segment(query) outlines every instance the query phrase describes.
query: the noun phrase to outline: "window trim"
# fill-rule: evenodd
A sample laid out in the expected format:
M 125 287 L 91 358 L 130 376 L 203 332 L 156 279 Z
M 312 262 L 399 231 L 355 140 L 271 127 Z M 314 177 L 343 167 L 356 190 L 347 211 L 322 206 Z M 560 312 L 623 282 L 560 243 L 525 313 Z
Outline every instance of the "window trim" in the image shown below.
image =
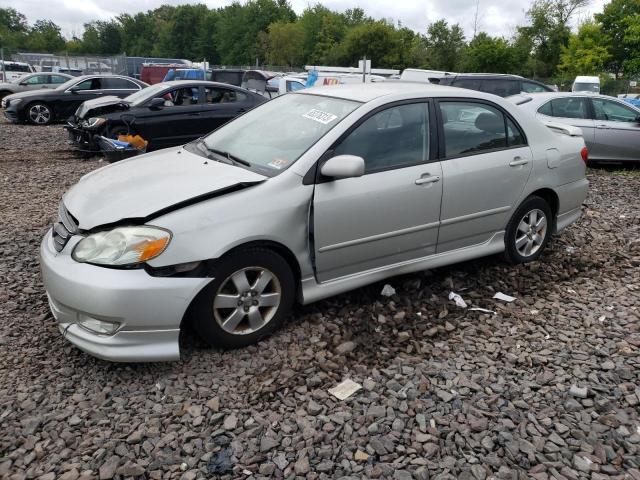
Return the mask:
M 476 98 L 452 97 L 440 97 L 435 99 L 436 101 L 437 126 L 439 142 L 438 149 L 440 161 L 444 161 L 496 152 L 516 149 L 518 148 L 529 147 L 528 139 L 524 130 L 518 122 L 513 117 L 509 112 L 500 106 L 490 101 Z M 502 148 L 496 148 L 472 152 L 465 154 L 461 154 L 453 156 L 445 156 L 446 148 L 445 144 L 444 125 L 442 121 L 442 116 L 440 106 L 441 102 L 452 103 L 450 102 L 465 103 L 475 103 L 487 105 L 499 111 L 503 114 L 504 122 L 506 147 Z M 511 146 L 508 145 L 507 129 L 506 120 L 508 117 L 514 125 L 520 132 L 524 140 L 524 144 Z
M 321 166 L 332 157 L 336 147 L 357 128 L 369 119 L 382 111 L 399 106 L 414 104 L 427 104 L 429 116 L 429 158 L 425 161 L 417 162 L 412 164 L 392 166 L 370 172 L 365 172 L 363 176 L 370 175 L 397 169 L 413 167 L 419 165 L 425 165 L 438 161 L 439 150 L 438 135 L 437 128 L 432 128 L 436 121 L 434 98 L 420 98 L 416 99 L 410 99 L 391 102 L 375 108 L 360 118 L 353 124 L 322 154 L 305 175 L 303 178 L 303 185 L 324 183 L 335 181 L 335 179 L 321 175 Z

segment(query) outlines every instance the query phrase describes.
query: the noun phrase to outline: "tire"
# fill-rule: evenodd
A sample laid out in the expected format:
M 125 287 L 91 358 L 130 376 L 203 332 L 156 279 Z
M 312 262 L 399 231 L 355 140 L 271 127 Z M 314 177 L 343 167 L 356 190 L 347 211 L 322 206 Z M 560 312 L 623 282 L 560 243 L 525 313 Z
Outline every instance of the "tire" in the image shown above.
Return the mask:
M 39 125 L 47 125 L 51 123 L 54 118 L 54 113 L 50 106 L 45 103 L 41 102 L 33 102 L 27 106 L 25 110 L 27 122 L 32 124 Z
M 507 261 L 513 264 L 518 264 L 530 262 L 539 258 L 550 239 L 553 224 L 553 220 L 551 208 L 545 200 L 536 196 L 529 196 L 518 208 L 507 225 L 505 239 L 505 250 L 504 255 Z
M 271 250 L 260 248 L 253 248 L 234 252 L 221 258 L 214 269 L 213 275 L 215 279 L 197 296 L 191 310 L 191 318 L 194 329 L 210 345 L 226 348 L 239 348 L 248 346 L 271 334 L 281 327 L 292 306 L 296 290 L 295 278 L 287 262 L 278 254 Z
M 0 100 L 1 100 L 6 96 L 12 94 L 12 92 L 6 90 L 2 90 L 1 92 L 0 90 Z

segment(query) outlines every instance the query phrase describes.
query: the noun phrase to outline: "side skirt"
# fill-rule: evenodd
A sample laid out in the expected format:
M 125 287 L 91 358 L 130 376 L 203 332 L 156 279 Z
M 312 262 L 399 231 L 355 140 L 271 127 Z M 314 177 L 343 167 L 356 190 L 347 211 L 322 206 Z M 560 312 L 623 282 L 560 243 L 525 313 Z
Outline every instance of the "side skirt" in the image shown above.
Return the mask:
M 301 280 L 302 303 L 307 304 L 367 285 L 386 278 L 398 275 L 436 268 L 502 252 L 505 248 L 504 241 L 505 231 L 497 232 L 487 241 L 481 244 L 475 245 L 386 266 L 320 283 L 312 276 Z

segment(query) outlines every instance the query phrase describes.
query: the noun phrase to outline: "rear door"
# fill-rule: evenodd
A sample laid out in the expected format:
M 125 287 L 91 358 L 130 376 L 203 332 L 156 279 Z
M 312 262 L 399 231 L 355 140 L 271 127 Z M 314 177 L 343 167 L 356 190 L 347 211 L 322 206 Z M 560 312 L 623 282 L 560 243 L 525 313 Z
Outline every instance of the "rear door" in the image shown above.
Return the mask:
M 618 101 L 595 97 L 590 99 L 593 106 L 595 126 L 595 137 L 592 148 L 589 153 L 590 158 L 595 159 L 631 161 L 640 160 L 640 124 L 638 120 L 640 113 L 636 110 Z
M 128 79 L 116 77 L 103 77 L 101 80 L 101 87 L 105 95 L 113 95 L 122 98 L 140 90 L 141 88 L 138 84 Z
M 59 118 L 65 118 L 72 115 L 81 103 L 104 95 L 104 91 L 102 88 L 102 82 L 100 77 L 94 77 L 83 80 L 66 90 L 64 96 L 59 102 L 57 110 Z
M 315 186 L 313 206 L 313 231 L 316 272 L 318 280 L 322 282 L 397 263 L 425 257 L 435 253 L 439 222 L 442 187 L 440 162 L 433 160 L 432 146 L 435 142 L 431 127 L 435 122 L 431 103 L 425 102 L 414 102 L 385 107 L 369 115 L 339 141 L 326 157 L 346 154 L 360 156 L 365 160 L 365 174 L 359 178 L 326 179 Z
M 242 113 L 250 109 L 254 104 L 253 98 L 246 93 L 239 90 L 231 89 L 220 87 L 204 87 L 204 106 L 198 122 L 197 130 L 198 136 L 211 132 Z
M 438 102 L 440 115 L 440 148 L 442 159 L 443 189 L 440 232 L 437 249 L 438 253 L 483 243 L 489 240 L 493 234 L 504 229 L 511 213 L 524 189 L 532 168 L 532 154 L 521 128 L 501 109 L 493 103 L 470 99 L 443 99 Z

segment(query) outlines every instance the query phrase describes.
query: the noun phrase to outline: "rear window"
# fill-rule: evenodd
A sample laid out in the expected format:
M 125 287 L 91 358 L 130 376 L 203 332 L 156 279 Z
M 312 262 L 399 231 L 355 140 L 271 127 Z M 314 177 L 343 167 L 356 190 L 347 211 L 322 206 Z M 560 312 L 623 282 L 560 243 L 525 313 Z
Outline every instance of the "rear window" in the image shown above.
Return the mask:
M 6 62 L 4 62 L 4 68 L 6 71 L 17 72 L 25 72 L 29 73 L 32 71 L 28 65 L 24 65 L 16 63 Z M 0 72 L 2 69 L 2 63 L 0 63 Z
M 456 79 L 452 86 L 454 86 L 459 88 L 463 88 L 473 90 L 480 90 L 480 83 L 481 83 L 479 79 Z
M 552 100 L 538 109 L 538 113 L 553 117 L 587 119 L 588 117 L 588 108 L 587 99 L 583 97 L 566 97 Z

